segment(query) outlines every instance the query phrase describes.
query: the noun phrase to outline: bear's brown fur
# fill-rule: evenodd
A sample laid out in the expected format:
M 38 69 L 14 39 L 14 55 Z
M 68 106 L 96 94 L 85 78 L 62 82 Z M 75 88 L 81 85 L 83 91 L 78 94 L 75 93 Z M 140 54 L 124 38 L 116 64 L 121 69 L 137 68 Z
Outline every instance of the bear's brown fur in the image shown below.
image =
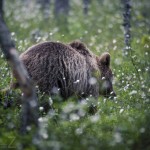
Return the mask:
M 110 94 L 115 95 L 113 91 L 112 83 L 111 78 L 112 80 L 112 73 L 110 67 L 110 55 L 107 53 L 102 54 L 100 57 L 95 55 L 90 51 L 87 48 L 84 44 L 78 41 L 76 41 L 69 44 L 65 44 L 58 42 L 45 42 L 35 45 L 31 47 L 26 51 L 20 55 L 20 59 L 22 60 L 28 71 L 29 75 L 33 80 L 36 85 L 38 85 L 40 91 L 51 95 L 59 93 L 63 98 L 67 98 L 75 94 L 82 97 L 86 97 L 91 95 L 96 98 L 100 95 L 109 96 Z

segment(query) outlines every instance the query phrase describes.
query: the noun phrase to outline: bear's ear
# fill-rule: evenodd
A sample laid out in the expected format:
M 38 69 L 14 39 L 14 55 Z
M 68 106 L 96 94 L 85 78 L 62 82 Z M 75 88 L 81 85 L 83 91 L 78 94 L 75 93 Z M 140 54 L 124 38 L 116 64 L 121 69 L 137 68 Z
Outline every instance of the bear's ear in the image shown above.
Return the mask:
M 99 58 L 99 61 L 101 65 L 104 65 L 108 67 L 110 66 L 110 54 L 107 52 L 103 53 Z

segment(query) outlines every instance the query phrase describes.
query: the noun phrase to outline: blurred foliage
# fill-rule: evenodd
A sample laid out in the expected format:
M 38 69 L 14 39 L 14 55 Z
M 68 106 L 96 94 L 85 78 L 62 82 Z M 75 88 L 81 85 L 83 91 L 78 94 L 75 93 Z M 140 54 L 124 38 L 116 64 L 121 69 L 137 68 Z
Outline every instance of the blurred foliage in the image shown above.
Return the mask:
M 124 47 L 124 35 L 122 23 L 122 5 L 120 0 L 111 1 L 109 0 L 95 0 L 91 3 L 88 16 L 83 15 L 82 1 L 76 0 L 71 0 L 71 7 L 66 23 L 57 20 L 53 14 L 53 2 L 52 0 L 49 19 L 44 19 L 42 12 L 36 4 L 32 0 L 28 6 L 17 0 L 13 2 L 5 0 L 5 19 L 12 34 L 12 38 L 16 43 L 16 47 L 20 53 L 32 45 L 44 41 L 59 41 L 68 43 L 76 39 L 79 39 L 88 45 L 90 50 L 99 55 L 104 51 L 108 51 L 111 55 L 111 66 L 115 77 L 114 82 L 114 86 L 117 96 L 113 101 L 99 96 L 98 105 L 98 112 L 92 116 L 87 113 L 87 102 L 76 102 L 75 98 L 71 98 L 63 103 L 59 97 L 52 100 L 49 96 L 45 96 L 39 93 L 39 108 L 40 116 L 39 120 L 40 126 L 37 134 L 34 133 L 33 127 L 28 127 L 28 134 L 24 136 L 19 134 L 21 105 L 20 98 L 20 90 L 12 91 L 9 98 L 5 97 L 5 93 L 0 93 L 0 149 L 7 149 L 11 148 L 16 149 L 32 150 L 37 149 L 50 149 L 57 150 L 61 149 L 68 150 L 97 150 L 101 149 L 122 150 L 134 149 L 139 150 L 146 150 L 150 149 L 150 84 L 150 11 L 150 4 L 149 0 L 136 0 L 132 1 L 132 10 L 131 33 L 132 39 L 131 44 L 132 50 L 128 57 L 123 56 L 122 51 Z M 0 53 L 0 89 L 8 87 L 11 80 L 11 72 L 9 67 L 5 61 L 1 52 Z M 6 99 L 13 100 L 12 107 L 4 109 L 3 104 Z

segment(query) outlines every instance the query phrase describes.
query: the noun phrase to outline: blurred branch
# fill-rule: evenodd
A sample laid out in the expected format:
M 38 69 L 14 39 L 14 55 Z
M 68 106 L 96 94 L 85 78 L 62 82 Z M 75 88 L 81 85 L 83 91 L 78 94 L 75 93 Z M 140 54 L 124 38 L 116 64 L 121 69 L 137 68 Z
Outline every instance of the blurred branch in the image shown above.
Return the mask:
M 4 14 L 3 9 L 4 1 L 2 0 L 0 0 L 0 15 L 2 15 L 2 18 Z
M 16 78 L 19 83 L 21 89 L 23 93 L 23 97 L 22 114 L 22 121 L 21 119 L 22 127 L 22 131 L 25 132 L 26 130 L 27 125 L 29 125 L 32 123 L 36 124 L 34 125 L 37 126 L 38 126 L 38 115 L 37 110 L 38 112 L 37 98 L 35 93 L 35 89 L 33 86 L 32 82 L 29 77 L 27 72 L 22 62 L 20 61 L 19 56 L 15 48 L 15 46 L 12 40 L 11 41 L 11 36 L 9 31 L 1 15 L 0 16 L 0 45 L 5 56 L 8 62 L 11 67 L 13 72 L 16 76 Z M 0 0 L 1 3 L 2 0 Z

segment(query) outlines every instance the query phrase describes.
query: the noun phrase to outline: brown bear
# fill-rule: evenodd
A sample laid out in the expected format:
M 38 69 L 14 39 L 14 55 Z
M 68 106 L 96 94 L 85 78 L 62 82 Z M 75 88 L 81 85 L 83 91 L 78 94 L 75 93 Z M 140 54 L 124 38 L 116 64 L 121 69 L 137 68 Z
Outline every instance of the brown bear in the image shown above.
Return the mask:
M 45 42 L 35 45 L 31 47 L 26 51 L 20 55 L 20 59 L 22 60 L 30 76 L 38 87 L 40 91 L 50 95 L 58 94 L 65 99 L 73 95 L 76 95 L 80 97 L 85 97 L 92 96 L 96 98 L 101 95 L 103 95 L 107 97 L 116 95 L 113 90 L 112 81 L 113 76 L 110 67 L 110 54 L 106 52 L 99 56 L 94 55 L 81 41 L 75 41 L 69 44 L 65 44 L 58 42 Z

